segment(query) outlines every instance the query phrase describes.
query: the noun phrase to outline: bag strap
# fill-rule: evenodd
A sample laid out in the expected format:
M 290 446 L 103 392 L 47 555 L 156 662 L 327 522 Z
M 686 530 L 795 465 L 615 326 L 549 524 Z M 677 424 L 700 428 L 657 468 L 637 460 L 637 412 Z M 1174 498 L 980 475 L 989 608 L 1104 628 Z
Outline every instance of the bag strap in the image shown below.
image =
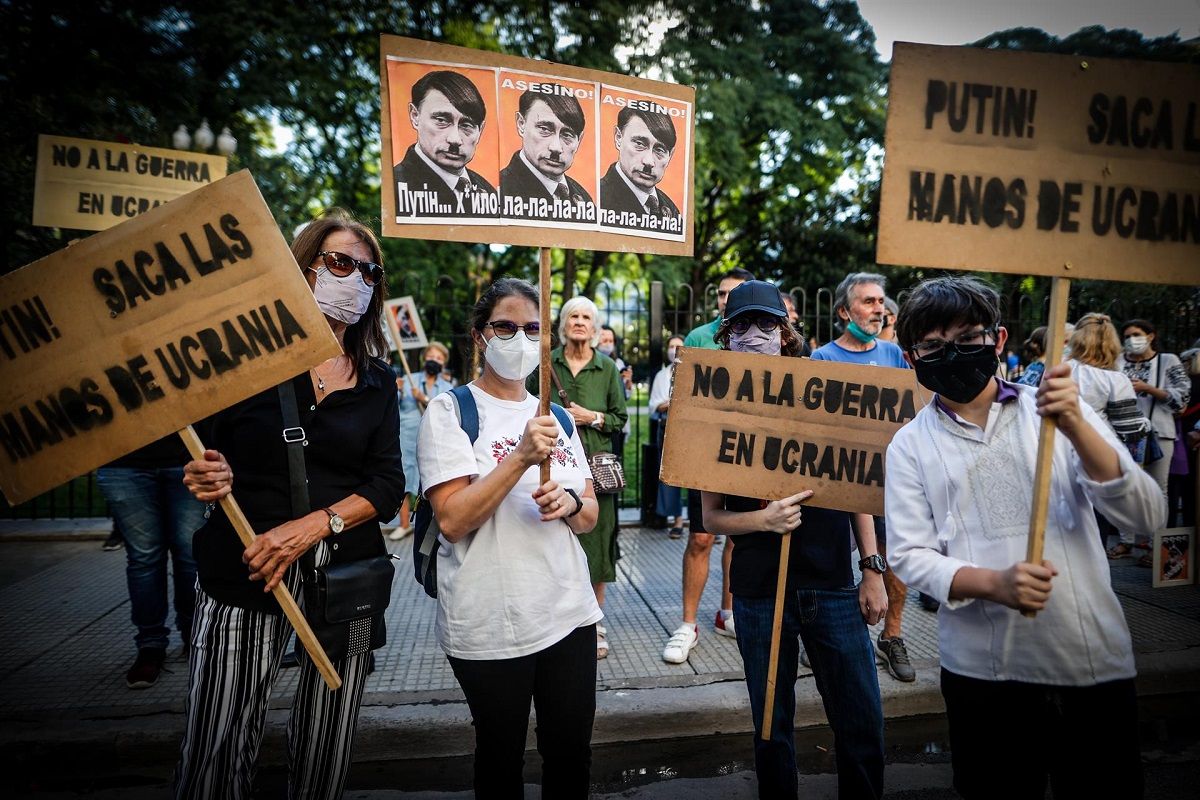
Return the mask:
M 472 393 L 468 385 L 461 385 L 452 389 L 450 393 L 455 401 L 455 410 L 460 426 L 467 435 L 472 445 L 477 441 L 479 433 L 479 423 L 478 408 Z
M 552 402 L 550 406 L 552 412 L 558 420 L 565 432 L 568 439 L 574 434 L 574 422 L 568 411 L 560 405 Z
M 569 405 L 571 401 L 569 395 L 565 392 L 556 370 L 550 364 L 550 372 L 553 382 L 557 388 L 557 392 L 561 402 L 565 406 Z
M 300 423 L 298 407 L 294 385 L 291 380 L 286 380 L 277 386 L 284 428 L 281 435 L 287 446 L 291 506 L 293 519 L 298 519 L 309 513 L 310 509 L 304 448 L 307 444 L 306 434 Z M 303 575 L 315 568 L 315 557 L 311 548 L 299 557 Z

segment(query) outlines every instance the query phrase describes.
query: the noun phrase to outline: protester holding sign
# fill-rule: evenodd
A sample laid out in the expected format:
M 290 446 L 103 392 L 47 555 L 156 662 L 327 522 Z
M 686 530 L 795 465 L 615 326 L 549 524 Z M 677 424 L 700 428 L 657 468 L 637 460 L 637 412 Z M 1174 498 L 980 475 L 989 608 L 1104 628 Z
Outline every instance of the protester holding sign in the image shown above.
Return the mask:
M 885 277 L 877 274 L 858 272 L 846 275 L 835 291 L 833 310 L 843 331 L 839 337 L 814 351 L 811 357 L 817 360 L 907 368 L 902 352 L 893 342 L 881 337 L 888 319 Z M 888 597 L 888 611 L 884 626 L 875 644 L 892 677 L 903 682 L 915 682 L 916 675 L 902 635 L 902 618 L 907 592 L 905 585 L 890 570 L 883 574 Z M 872 526 L 879 552 L 886 560 L 887 554 L 886 525 L 884 519 L 864 516 L 861 524 Z
M 869 528 L 860 528 L 860 549 L 865 558 L 862 585 L 855 589 L 847 541 L 851 531 L 850 513 L 801 506 L 813 493 L 810 489 L 773 502 L 703 491 L 704 514 L 709 530 L 737 538 L 729 571 L 739 643 L 756 731 L 762 729 L 765 714 L 773 718 L 769 742 L 755 735 L 755 764 L 761 798 L 796 797 L 797 773 L 794 737 L 795 688 L 800 640 L 805 644 L 835 739 L 840 793 L 844 797 L 879 798 L 883 792 L 883 719 L 874 655 L 864 621 L 873 625 L 882 618 L 888 603 L 880 573 L 884 570 Z M 787 312 L 774 285 L 761 281 L 747 281 L 731 291 L 716 339 L 723 349 L 775 356 L 799 356 L 803 344 L 787 321 Z M 768 710 L 766 694 L 782 533 L 796 538 L 789 552 L 775 702 Z
M 463 429 L 454 392 L 434 398 L 422 422 L 418 451 L 425 490 L 441 532 L 437 554 L 437 637 L 470 706 L 476 738 L 474 787 L 477 798 L 522 796 L 522 771 L 531 700 L 537 715 L 537 748 L 543 759 L 542 792 L 546 798 L 586 798 L 589 792 L 590 742 L 595 711 L 596 623 L 603 617 L 589 581 L 587 560 L 578 539 L 595 525 L 599 510 L 577 425 L 569 435 L 556 415 L 537 416 L 538 398 L 526 390 L 525 380 L 538 365 L 541 331 L 537 290 L 526 281 L 504 278 L 493 284 L 474 306 L 471 336 L 485 358 L 482 375 L 467 386 L 478 413 L 478 434 L 474 442 Z M 550 480 L 539 485 L 539 463 L 549 458 Z
M 1057 797 L 1141 797 L 1141 776 L 1132 644 L 1097 533 L 1093 506 L 1122 528 L 1154 531 L 1165 521 L 1165 505 L 1158 487 L 1089 407 L 1081 403 L 1067 364 L 1047 370 L 1037 390 L 994 377 L 1007 340 L 996 290 L 974 278 L 948 277 L 924 281 L 908 295 L 901 309 L 898 339 L 921 384 L 936 397 L 896 434 L 887 450 L 886 510 L 893 566 L 906 583 L 941 600 L 938 635 L 956 790 L 965 798 L 1041 798 L 1048 778 Z M 1038 429 L 1047 416 L 1063 435 L 1054 437 L 1044 562 L 1025 563 L 1035 478 Z M 1080 764 L 1104 765 L 1096 769 L 1079 769 Z M 1032 620 L 1020 612 L 1038 612 Z
M 1158 484 L 1163 494 L 1164 505 L 1168 486 L 1168 477 L 1176 440 L 1175 415 L 1186 410 L 1190 397 L 1191 381 L 1177 354 L 1159 352 L 1155 326 L 1147 320 L 1135 319 L 1124 323 L 1121 328 L 1124 350 L 1117 358 L 1116 367 L 1130 379 L 1137 395 L 1139 407 L 1152 424 L 1153 432 L 1142 463 Z M 1120 543 L 1109 552 L 1111 557 L 1118 558 L 1131 554 L 1134 547 L 1149 548 L 1148 538 L 1154 533 L 1154 528 L 1134 529 L 1120 528 Z M 1148 552 L 1138 563 L 1143 566 L 1151 567 L 1151 558 Z
M 590 459 L 601 453 L 613 453 L 613 434 L 620 431 L 627 419 L 624 389 L 615 361 L 594 349 L 600 339 L 597 307 L 589 298 L 578 296 L 566 301 L 560 312 L 559 337 L 563 344 L 551 352 L 553 396 L 568 410 L 580 432 L 586 456 Z M 606 584 L 616 581 L 616 562 L 618 558 L 616 493 L 598 495 L 598 516 L 596 524 L 588 536 L 581 539 L 597 601 L 602 609 L 604 604 Z M 597 626 L 597 659 L 607 658 L 609 647 L 605 626 Z M 538 388 L 539 373 L 535 371 L 525 383 L 531 394 Z
M 408 490 L 400 510 L 396 529 L 389 534 L 390 540 L 401 540 L 411 531 L 410 520 L 410 495 L 415 495 L 421 485 L 417 455 L 418 434 L 423 413 L 429 402 L 438 395 L 453 388 L 454 384 L 443 376 L 443 372 L 449 357 L 449 349 L 440 342 L 431 341 L 424 351 L 423 369 L 421 373 L 397 378 L 396 384 L 400 416 L 400 435 L 406 486 Z M 399 357 L 405 358 L 402 350 Z
M 306 226 L 295 238 L 291 250 L 344 353 L 291 379 L 300 419 L 311 513 L 293 519 L 288 448 L 280 391 L 270 388 L 216 414 L 205 437 L 213 449 L 186 465 L 184 481 L 195 497 L 210 504 L 231 493 L 236 475 L 237 498 L 258 537 L 244 549 L 222 507 L 216 505 L 193 541 L 199 579 L 185 728 L 174 789 L 178 798 L 248 797 L 271 692 L 291 631 L 270 590 L 283 581 L 294 596 L 300 588 L 299 557 L 311 551 L 316 566 L 352 562 L 385 554 L 379 523 L 393 518 L 404 494 L 394 373 L 378 356 L 386 352 L 381 328 L 385 286 L 379 244 L 367 227 L 339 213 L 329 213 Z M 366 652 L 333 662 L 343 682 L 340 691 L 328 691 L 312 661 L 304 657 L 288 726 L 289 782 L 293 796 L 339 798 L 349 770 L 352 742 L 370 655 Z

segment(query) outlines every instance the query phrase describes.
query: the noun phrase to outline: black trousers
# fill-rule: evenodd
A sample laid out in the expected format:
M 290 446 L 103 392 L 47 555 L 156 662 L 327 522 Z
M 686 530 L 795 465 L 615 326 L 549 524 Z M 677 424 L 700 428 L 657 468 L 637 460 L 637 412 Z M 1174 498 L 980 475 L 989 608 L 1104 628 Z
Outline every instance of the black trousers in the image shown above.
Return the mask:
M 1043 800 L 1048 780 L 1056 800 L 1075 798 L 1137 799 L 1144 795 L 1138 737 L 1137 696 L 1132 678 L 1086 687 L 1062 687 L 1007 681 L 985 681 L 966 677 L 941 669 L 941 686 L 947 709 L 955 790 L 966 800 Z
M 522 799 L 524 755 L 531 700 L 535 709 L 537 749 L 543 760 L 542 791 L 543 798 L 587 798 L 589 794 L 591 754 L 590 744 L 596 704 L 596 637 L 594 624 L 578 628 L 562 640 L 537 653 L 519 658 L 495 660 L 468 660 L 449 657 L 449 661 L 467 699 L 475 727 L 474 788 L 476 797 L 485 800 L 492 798 Z

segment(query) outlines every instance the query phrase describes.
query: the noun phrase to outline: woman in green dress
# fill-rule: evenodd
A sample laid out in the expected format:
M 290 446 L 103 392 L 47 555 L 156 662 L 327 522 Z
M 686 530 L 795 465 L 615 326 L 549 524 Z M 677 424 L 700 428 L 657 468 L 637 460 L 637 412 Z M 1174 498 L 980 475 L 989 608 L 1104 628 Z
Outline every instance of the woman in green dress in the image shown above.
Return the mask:
M 587 297 L 574 297 L 565 303 L 560 313 L 559 339 L 562 344 L 551 352 L 551 364 L 568 400 L 563 402 L 552 379 L 550 395 L 572 414 L 588 457 L 599 452 L 612 452 L 613 434 L 622 430 L 627 418 L 625 396 L 622 381 L 615 362 L 595 349 L 599 341 L 598 308 Z M 591 580 L 598 604 L 603 610 L 606 584 L 616 580 L 617 528 L 616 494 L 598 494 L 599 516 L 593 531 L 579 537 L 588 561 Z M 597 625 L 597 659 L 605 658 L 609 651 L 605 626 Z M 536 370 L 528 379 L 527 388 L 532 395 L 539 392 L 539 376 Z

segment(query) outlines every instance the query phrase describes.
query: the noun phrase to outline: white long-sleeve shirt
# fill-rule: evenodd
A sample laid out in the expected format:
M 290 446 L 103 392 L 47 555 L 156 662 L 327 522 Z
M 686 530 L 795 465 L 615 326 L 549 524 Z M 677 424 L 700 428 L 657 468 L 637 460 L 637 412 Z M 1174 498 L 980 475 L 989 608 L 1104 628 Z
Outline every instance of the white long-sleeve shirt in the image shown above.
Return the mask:
M 942 666 L 956 674 L 986 680 L 1012 680 L 1051 685 L 1082 686 L 1135 676 L 1131 639 L 1121 607 L 1111 587 L 1108 562 L 1100 541 L 1092 505 L 1121 529 L 1156 530 L 1165 522 L 1165 501 L 1155 481 L 1132 461 L 1127 450 L 1089 406 L 1081 405 L 1082 416 L 1110 443 L 1120 460 L 1122 477 L 1102 484 L 1088 478 L 1072 445 L 1062 434 L 1056 435 L 1044 554 L 1059 570 L 1045 609 L 1030 619 L 1007 607 L 987 600 L 949 600 L 950 587 L 957 570 L 966 566 L 1003 570 L 1025 559 L 1032 500 L 1039 424 L 1034 387 L 1015 386 L 1018 395 L 1007 403 L 994 402 L 986 429 L 964 422 L 932 402 L 896 434 L 887 451 L 885 493 L 890 565 L 904 583 L 939 600 L 939 646 Z

